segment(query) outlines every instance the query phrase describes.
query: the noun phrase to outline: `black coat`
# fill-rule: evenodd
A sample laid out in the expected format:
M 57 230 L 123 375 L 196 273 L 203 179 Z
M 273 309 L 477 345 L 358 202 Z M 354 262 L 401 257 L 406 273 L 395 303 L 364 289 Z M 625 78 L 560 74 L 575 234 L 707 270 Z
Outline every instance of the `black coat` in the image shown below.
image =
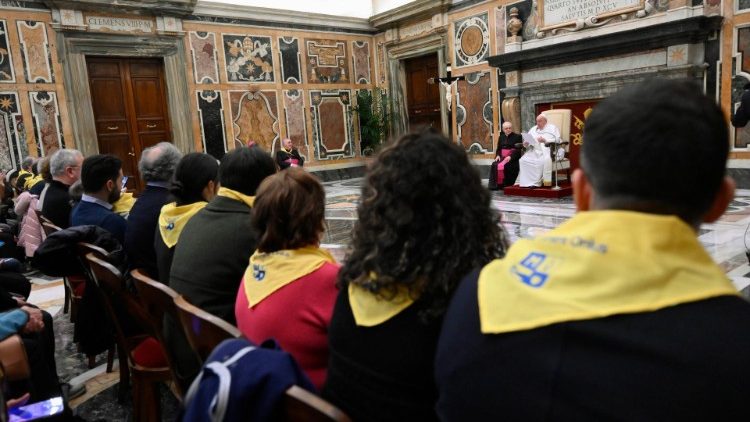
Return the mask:
M 69 186 L 59 181 L 53 180 L 47 189 L 41 211 L 42 215 L 59 227 L 64 229 L 70 227 L 71 201 L 69 193 Z
M 154 245 L 154 238 L 161 209 L 168 201 L 169 193 L 166 188 L 148 185 L 138 198 L 129 213 L 128 218 L 128 224 L 125 233 L 124 245 L 131 264 L 133 268 L 145 270 L 148 275 L 153 278 L 158 277 L 158 273 Z
M 276 161 L 280 169 L 284 169 L 288 168 L 292 165 L 288 160 L 293 159 L 291 158 L 297 159 L 300 167 L 304 166 L 304 158 L 299 154 L 298 149 L 294 148 L 291 153 L 286 152 L 285 150 L 281 149 L 276 152 Z
M 183 229 L 175 249 L 170 275 L 170 287 L 187 298 L 189 302 L 235 325 L 234 306 L 239 285 L 249 262 L 249 258 L 256 248 L 257 236 L 250 222 L 251 209 L 242 202 L 224 197 L 218 196 L 193 216 Z
M 437 410 L 442 421 L 520 420 L 527 421 L 549 420 L 556 421 L 611 420 L 657 421 L 748 420 L 747 405 L 750 392 L 750 337 L 746 334 L 750 321 L 750 304 L 737 296 L 722 296 L 673 306 L 654 311 L 559 323 L 523 331 L 485 335 L 480 330 L 477 295 L 478 269 L 462 281 L 452 300 L 444 321 L 435 362 L 436 381 L 440 392 Z

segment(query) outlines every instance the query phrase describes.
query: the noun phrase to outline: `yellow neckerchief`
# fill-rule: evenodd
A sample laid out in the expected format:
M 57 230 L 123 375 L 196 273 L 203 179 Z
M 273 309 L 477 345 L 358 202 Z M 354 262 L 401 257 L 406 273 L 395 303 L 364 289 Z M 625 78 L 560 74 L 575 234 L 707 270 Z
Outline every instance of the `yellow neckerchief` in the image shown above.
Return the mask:
M 195 203 L 179 206 L 174 202 L 163 206 L 159 215 L 158 224 L 161 237 L 167 247 L 170 248 L 177 244 L 182 230 L 187 222 L 199 211 L 208 204 L 204 201 L 199 201 Z
M 478 297 L 481 331 L 487 335 L 531 329 L 561 322 L 592 319 L 619 314 L 647 312 L 684 303 L 725 295 L 736 295 L 737 291 L 700 244 L 693 229 L 676 217 L 621 211 L 595 211 L 581 213 L 540 238 L 520 240 L 513 245 L 504 259 L 493 261 L 482 269 L 478 283 Z
M 396 296 L 390 299 L 383 298 L 379 295 L 372 292 L 357 284 L 350 283 L 348 287 L 348 294 L 350 305 L 355 321 L 358 326 L 372 327 L 383 323 L 394 317 L 414 303 L 407 287 L 398 284 Z M 371 273 L 370 277 L 374 279 L 376 276 Z
M 254 203 L 255 197 L 246 195 L 234 190 L 224 187 L 220 187 L 218 191 L 217 196 L 225 197 L 239 201 L 245 203 L 248 207 L 252 208 Z
M 244 275 L 244 288 L 250 308 L 254 306 L 279 289 L 296 280 L 317 270 L 326 263 L 335 263 L 334 259 L 327 251 L 314 246 L 309 246 L 293 250 L 284 250 L 268 253 L 264 253 L 257 251 L 251 256 L 249 264 Z
M 113 212 L 117 214 L 123 215 L 127 215 L 130 211 L 135 203 L 136 199 L 131 192 L 125 192 L 121 193 L 120 197 L 113 205 Z
M 24 189 L 27 190 L 31 189 L 35 184 L 43 180 L 43 178 L 41 175 L 37 175 L 33 176 L 32 174 L 32 176 L 26 179 L 24 185 Z

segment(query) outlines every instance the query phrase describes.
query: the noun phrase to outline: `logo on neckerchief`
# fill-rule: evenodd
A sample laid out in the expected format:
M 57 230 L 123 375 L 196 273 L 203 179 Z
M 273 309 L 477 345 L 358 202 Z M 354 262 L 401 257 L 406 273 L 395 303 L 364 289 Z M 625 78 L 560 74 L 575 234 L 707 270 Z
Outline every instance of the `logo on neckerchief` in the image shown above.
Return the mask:
M 549 276 L 549 274 L 545 272 L 549 267 L 551 265 L 545 265 L 545 268 L 541 268 L 545 261 L 549 263 L 547 255 L 539 252 L 531 252 L 519 263 L 512 266 L 511 271 L 514 274 L 519 278 L 521 282 L 535 288 L 540 288 L 545 284 Z
M 254 277 L 256 281 L 261 281 L 265 278 L 266 272 L 264 266 L 259 264 L 253 264 L 253 277 Z

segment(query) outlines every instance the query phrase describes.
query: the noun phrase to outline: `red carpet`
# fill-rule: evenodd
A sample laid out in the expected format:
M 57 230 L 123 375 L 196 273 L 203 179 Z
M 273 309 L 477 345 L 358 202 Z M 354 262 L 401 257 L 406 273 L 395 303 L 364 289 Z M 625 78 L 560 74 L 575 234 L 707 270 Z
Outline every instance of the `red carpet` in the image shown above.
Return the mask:
M 560 186 L 561 190 L 554 190 L 550 187 L 524 188 L 517 186 L 509 186 L 504 189 L 504 194 L 511 196 L 520 196 L 544 198 L 560 198 L 573 195 L 572 185 L 564 181 Z

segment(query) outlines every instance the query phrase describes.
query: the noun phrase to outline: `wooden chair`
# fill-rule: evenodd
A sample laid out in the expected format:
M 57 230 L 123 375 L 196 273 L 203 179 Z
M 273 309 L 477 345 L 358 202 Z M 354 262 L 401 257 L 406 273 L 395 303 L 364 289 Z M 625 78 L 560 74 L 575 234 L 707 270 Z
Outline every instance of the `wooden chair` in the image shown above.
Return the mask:
M 182 295 L 174 299 L 177 310 L 179 320 L 189 343 L 201 361 L 203 363 L 218 344 L 227 339 L 243 337 L 238 328 L 215 316 L 189 303 Z
M 91 253 L 98 258 L 107 261 L 109 255 L 107 251 L 93 244 L 81 242 L 77 246 L 77 254 L 81 265 L 85 273 L 83 277 L 92 282 L 94 277 L 87 259 L 86 255 Z M 116 338 L 113 336 L 110 346 L 108 350 L 106 372 L 110 374 L 113 370 L 115 346 L 119 346 L 116 342 Z M 121 362 L 119 370 L 120 374 L 120 385 L 124 388 L 128 386 L 129 382 L 129 375 L 127 367 Z M 93 368 L 96 356 L 87 356 L 89 360 L 89 368 Z M 125 355 L 123 349 L 118 349 L 118 357 Z M 78 296 L 78 301 L 80 301 L 80 296 Z
M 283 402 L 283 420 L 287 422 L 349 422 L 351 419 L 342 411 L 332 404 L 304 389 L 297 386 L 293 386 L 286 390 Z
M 122 275 L 114 266 L 98 257 L 92 252 L 85 256 L 90 265 L 94 280 L 103 296 L 106 307 L 113 321 L 118 342 L 125 351 L 132 378 L 134 421 L 157 421 L 161 419 L 159 390 L 156 383 L 171 380 L 171 372 L 167 365 L 151 366 L 144 363 L 139 356 L 139 350 L 148 344 L 152 344 L 161 349 L 160 345 L 149 335 L 137 335 L 127 336 L 123 329 L 123 322 L 116 311 L 116 303 L 123 305 L 125 314 L 140 326 L 145 327 L 149 325 L 149 316 L 139 302 L 138 298 L 127 289 Z M 154 350 L 160 352 L 163 356 L 163 350 Z
M 142 304 L 149 315 L 154 330 L 153 334 L 157 340 L 161 343 L 166 355 L 175 385 L 175 392 L 181 401 L 190 386 L 189 380 L 180 376 L 176 364 L 177 359 L 172 349 L 168 348 L 164 336 L 164 321 L 165 315 L 179 325 L 179 319 L 175 302 L 178 295 L 175 291 L 166 285 L 147 276 L 141 271 L 136 269 L 131 272 L 132 278 Z

